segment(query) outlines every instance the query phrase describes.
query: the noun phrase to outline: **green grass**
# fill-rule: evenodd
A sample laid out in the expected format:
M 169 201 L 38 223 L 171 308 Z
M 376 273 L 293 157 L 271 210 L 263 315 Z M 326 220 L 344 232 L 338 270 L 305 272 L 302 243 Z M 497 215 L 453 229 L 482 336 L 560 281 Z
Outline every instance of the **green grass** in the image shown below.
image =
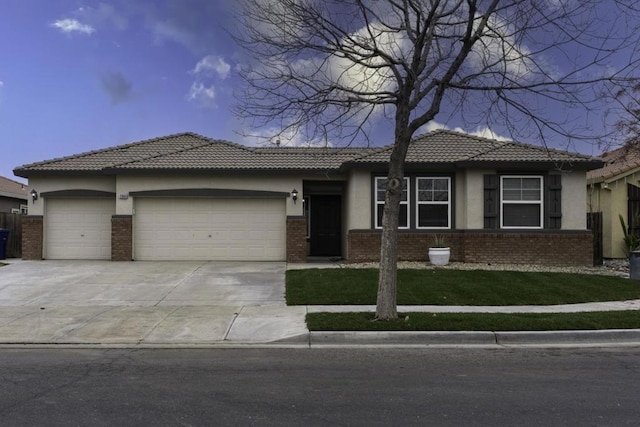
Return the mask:
M 400 315 L 402 320 L 396 321 L 374 321 L 374 313 L 311 313 L 306 316 L 307 325 L 310 331 L 533 331 L 556 330 L 590 330 L 613 329 L 635 329 L 640 328 L 640 311 L 612 311 L 606 312 L 523 314 L 469 313 L 405 313 Z M 408 319 L 404 320 L 407 315 Z
M 609 276 L 562 273 L 441 269 L 407 269 L 398 271 L 398 305 L 546 305 L 640 299 L 640 283 L 625 278 Z M 286 272 L 286 299 L 288 305 L 374 305 L 376 301 L 378 269 L 345 269 L 319 269 L 291 270 Z

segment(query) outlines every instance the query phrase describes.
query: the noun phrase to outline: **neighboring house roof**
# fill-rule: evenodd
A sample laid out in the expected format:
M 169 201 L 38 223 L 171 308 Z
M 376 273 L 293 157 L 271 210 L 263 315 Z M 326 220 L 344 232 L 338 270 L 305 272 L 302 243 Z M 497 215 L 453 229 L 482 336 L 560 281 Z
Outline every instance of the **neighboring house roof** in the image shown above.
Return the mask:
M 587 174 L 587 179 L 589 183 L 593 183 L 605 181 L 614 181 L 634 172 L 640 168 L 640 150 L 627 147 L 622 147 L 612 151 L 603 153 L 601 157 L 605 163 L 603 167 L 589 171 Z
M 0 176 L 0 197 L 5 197 L 27 201 L 28 199 L 28 194 L 27 185 L 19 182 L 14 181 L 10 179 Z
M 212 139 L 193 133 L 183 133 L 133 143 L 21 166 L 15 169 L 15 175 L 26 177 L 40 174 L 94 173 L 111 174 L 119 172 L 150 171 L 243 171 L 314 171 L 338 170 L 346 165 L 364 167 L 388 162 L 392 146 L 376 148 L 292 147 L 249 147 L 221 140 Z M 571 163 L 574 167 L 579 166 L 589 169 L 601 166 L 602 161 L 588 156 L 512 142 L 499 141 L 443 130 L 439 130 L 418 137 L 412 141 L 405 163 L 423 164 L 428 163 L 470 164 L 509 163 L 545 165 Z

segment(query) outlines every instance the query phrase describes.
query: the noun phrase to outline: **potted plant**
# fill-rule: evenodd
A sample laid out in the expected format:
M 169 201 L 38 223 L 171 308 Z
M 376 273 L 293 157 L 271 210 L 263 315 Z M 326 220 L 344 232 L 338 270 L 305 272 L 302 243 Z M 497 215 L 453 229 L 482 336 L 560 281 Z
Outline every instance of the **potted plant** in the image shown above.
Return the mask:
M 450 248 L 447 244 L 445 236 L 441 235 L 435 235 L 429 248 L 429 259 L 431 264 L 439 266 L 448 264 L 450 257 Z

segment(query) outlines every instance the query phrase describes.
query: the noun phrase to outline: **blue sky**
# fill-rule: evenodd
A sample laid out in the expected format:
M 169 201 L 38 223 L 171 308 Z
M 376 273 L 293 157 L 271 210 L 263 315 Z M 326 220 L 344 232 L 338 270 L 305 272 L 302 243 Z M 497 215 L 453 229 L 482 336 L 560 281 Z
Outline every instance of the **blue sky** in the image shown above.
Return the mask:
M 230 11 L 226 1 L 111 1 L 107 2 L 64 0 L 0 0 L 0 146 L 0 175 L 13 178 L 12 168 L 23 164 L 168 134 L 187 131 L 240 142 L 234 131 L 243 127 L 230 112 L 237 52 L 223 28 L 230 19 Z
M 223 28 L 233 26 L 231 0 L 0 0 L 0 166 L 0 175 L 15 179 L 11 170 L 23 164 L 180 132 L 188 131 L 241 143 L 252 143 L 239 135 L 248 127 L 232 115 L 233 90 L 238 84 L 237 66 L 241 65 L 241 53 Z M 598 150 L 589 146 L 575 150 L 598 155 Z M 465 129 L 449 124 L 452 129 L 475 132 L 480 129 Z

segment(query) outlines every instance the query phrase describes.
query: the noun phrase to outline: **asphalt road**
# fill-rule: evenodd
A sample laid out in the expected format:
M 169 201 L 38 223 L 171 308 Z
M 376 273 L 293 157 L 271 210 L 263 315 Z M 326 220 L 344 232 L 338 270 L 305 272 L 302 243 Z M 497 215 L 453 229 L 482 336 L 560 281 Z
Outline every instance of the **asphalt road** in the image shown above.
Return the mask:
M 395 350 L 264 349 L 142 350 L 118 349 L 0 349 L 0 425 L 5 426 L 45 425 L 50 426 L 92 425 L 144 426 L 267 425 L 324 426 L 345 425 L 522 426 L 611 426 L 638 425 L 640 418 L 640 348 L 620 349 L 439 349 Z

